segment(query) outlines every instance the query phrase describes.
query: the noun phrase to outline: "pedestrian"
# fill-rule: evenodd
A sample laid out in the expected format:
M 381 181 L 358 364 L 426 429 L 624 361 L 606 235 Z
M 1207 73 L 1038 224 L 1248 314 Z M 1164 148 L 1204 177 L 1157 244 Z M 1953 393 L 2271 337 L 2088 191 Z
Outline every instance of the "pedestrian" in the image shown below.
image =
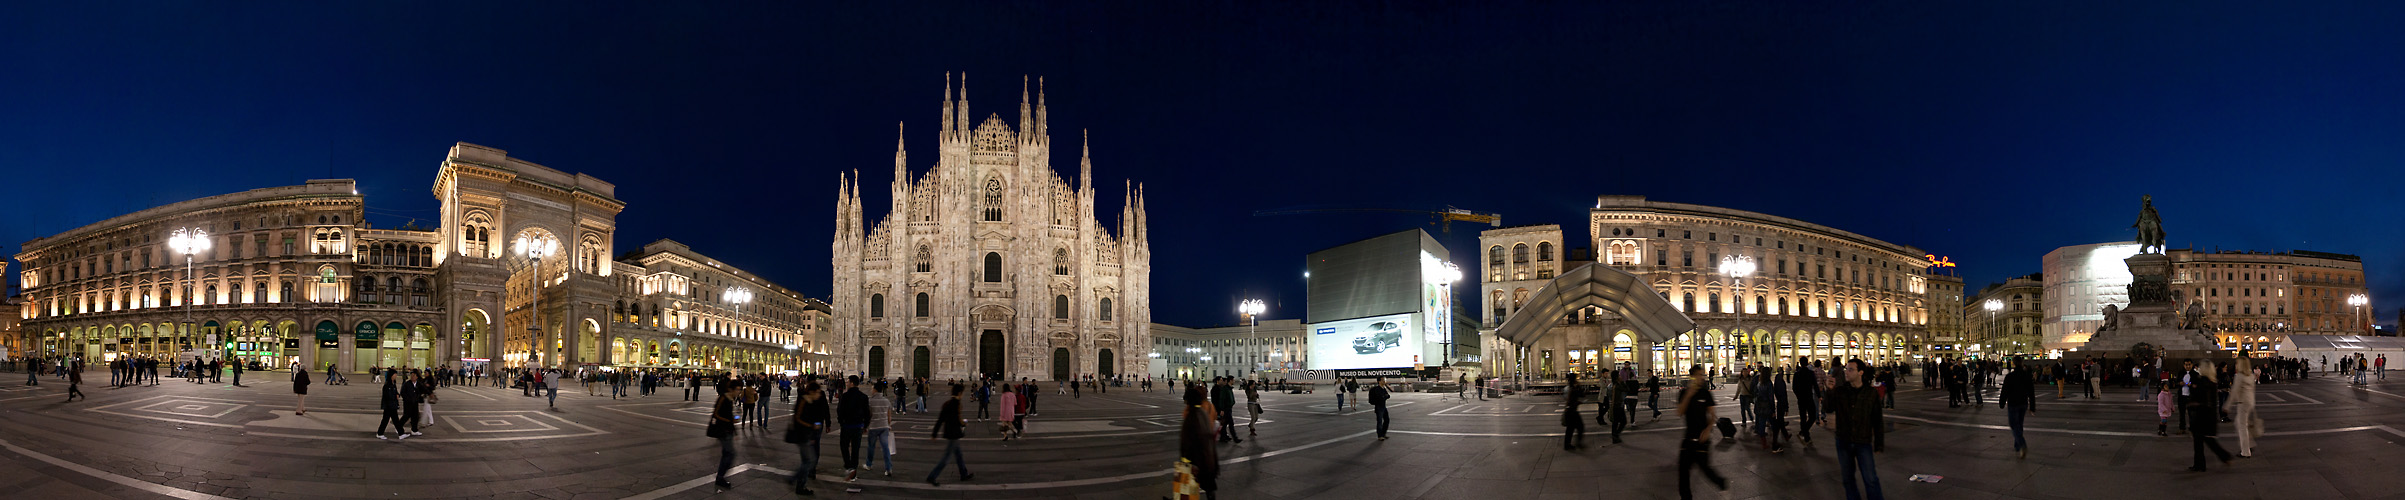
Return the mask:
M 1257 435 L 1257 425 L 1262 409 L 1259 403 L 1261 385 L 1249 380 L 1243 384 L 1250 416 L 1247 422 L 1247 435 Z
M 926 400 L 929 394 L 929 390 L 925 378 L 921 378 L 917 380 L 915 387 L 915 405 L 918 412 L 922 414 L 927 413 Z M 1029 407 L 1032 407 L 1032 400 L 1029 400 Z
M 1382 377 L 1377 377 L 1374 381 L 1369 394 L 1369 400 L 1375 414 L 1376 430 L 1378 440 L 1383 441 L 1388 438 L 1387 434 L 1390 424 L 1390 416 L 1387 404 L 1390 396 Z
M 1172 490 L 1180 498 L 1191 498 L 1187 495 L 1198 493 L 1205 499 L 1215 499 L 1219 466 L 1214 439 L 1213 421 L 1217 412 L 1210 404 L 1199 387 L 1189 386 L 1182 397 L 1186 407 L 1183 412 L 1183 421 L 1180 431 L 1179 482 Z
M 875 385 L 868 404 L 870 419 L 865 437 L 868 442 L 869 450 L 865 457 L 865 465 L 873 468 L 881 457 L 885 463 L 884 476 L 892 476 L 894 445 L 891 424 L 894 409 L 893 402 L 885 396 L 886 382 L 879 381 Z
M 400 395 L 396 383 L 388 377 L 383 379 L 383 384 L 380 395 L 380 407 L 383 413 L 378 425 L 376 436 L 380 439 L 392 439 L 385 436 L 385 429 L 388 424 L 396 430 L 400 439 L 404 440 L 409 436 L 404 432 L 397 432 L 403 430 L 400 414 Z
M 1790 388 L 1793 392 L 1793 402 L 1799 416 L 1797 439 L 1803 444 L 1809 447 L 1812 443 L 1810 429 L 1821 420 L 1820 404 L 1821 398 L 1821 375 L 1806 357 L 1799 356 L 1790 381 Z
M 433 422 L 433 407 L 439 400 L 435 378 L 429 375 L 421 375 L 420 391 L 422 392 L 421 401 L 417 409 L 421 414 L 419 418 L 420 422 Z M 417 434 L 422 435 L 422 432 Z
M 421 391 L 425 389 L 420 378 L 411 373 L 396 373 L 388 370 L 387 381 L 397 376 L 405 379 L 401 386 L 400 394 L 402 403 L 401 409 L 402 417 L 401 422 L 407 424 L 405 429 L 396 425 L 396 431 L 408 436 L 422 435 L 421 428 L 423 424 L 421 419 L 423 411 L 422 406 L 424 395 Z
M 714 485 L 719 493 L 732 489 L 732 484 L 727 481 L 727 475 L 733 466 L 736 455 L 736 447 L 732 437 L 736 434 L 733 396 L 727 393 L 725 386 L 719 386 L 719 398 L 714 403 L 710 421 L 705 430 L 706 436 L 719 440 L 720 450 L 720 460 L 717 466 Z M 803 453 L 807 456 L 816 447 L 810 447 Z
M 871 417 L 868 398 L 859 388 L 861 378 L 854 374 L 845 379 L 845 390 L 837 401 L 836 417 L 840 426 L 839 449 L 843 459 L 846 481 L 856 483 L 862 442 Z M 847 487 L 847 492 L 859 492 L 858 486 L 854 484 Z
M 1599 401 L 1599 410 L 1608 420 L 1613 444 L 1622 444 L 1621 434 L 1633 419 L 1636 397 L 1637 384 L 1631 377 L 1629 370 L 1612 371 L 1611 387 L 1606 392 L 1606 397 Z
M 2177 412 L 2175 406 L 2176 396 L 2172 394 L 2172 389 L 2169 383 L 2158 385 L 2158 394 L 2154 397 L 2157 405 L 2158 423 L 2158 436 L 2168 436 L 2168 429 L 2171 421 Z
M 234 379 L 233 386 L 238 387 L 244 387 L 241 382 L 241 376 L 246 364 L 238 361 L 231 363 L 231 369 Z
M 1662 385 L 1658 371 L 1648 374 L 1648 387 L 1649 393 L 1647 405 L 1652 412 L 1651 420 L 1658 420 L 1662 413 L 1658 403 Z
M 1586 391 L 1578 381 L 1577 373 L 1571 373 L 1566 375 L 1568 385 L 1562 417 L 1562 424 L 1565 428 L 1563 449 L 1567 451 L 1582 448 L 1585 431 L 1584 419 L 1578 411 Z
M 1335 393 L 1337 400 L 1336 412 L 1340 413 L 1344 410 L 1346 395 L 1348 389 L 1344 386 L 1350 382 L 1340 379 L 1335 385 Z
M 1487 379 L 1483 377 L 1474 380 L 1477 385 L 1476 392 L 1479 401 L 1485 401 Z M 1610 404 L 1610 402 L 1605 402 L 1605 404 Z M 1284 381 L 1281 378 L 1281 383 Z
M 1222 442 L 1242 443 L 1242 439 L 1236 436 L 1236 432 L 1233 416 L 1235 408 L 1234 392 L 1231 384 L 1233 377 L 1215 377 L 1211 393 L 1211 400 L 1218 413 L 1219 424 L 1218 433 Z
M 1689 470 L 1698 469 L 1718 489 L 1726 491 L 1728 482 L 1712 468 L 1708 458 L 1710 437 L 1715 419 L 1714 402 L 1706 384 L 1707 376 L 1702 364 L 1694 364 L 1689 371 L 1689 381 L 1679 398 L 1677 410 L 1683 418 L 1685 426 L 1679 446 L 1677 464 L 1679 472 L 1678 491 L 1682 499 L 1692 498 Z
M 1740 428 L 1746 428 L 1752 425 L 1755 418 L 1754 408 L 1752 404 L 1754 385 L 1750 380 L 1755 376 L 1748 366 L 1741 369 L 1731 382 L 1736 386 L 1734 401 L 1738 401 L 1739 416 L 1736 423 Z
M 2256 376 L 2249 358 L 2241 357 L 2236 360 L 2236 375 L 2231 382 L 2230 399 L 2225 403 L 2235 422 L 2234 429 L 2240 439 L 2236 456 L 2243 458 L 2251 458 L 2254 454 L 2255 440 L 2261 436 L 2263 427 L 2260 414 L 2256 412 Z
M 823 393 L 816 384 L 805 384 L 802 389 L 802 397 L 796 402 L 793 417 L 785 441 L 798 445 L 800 461 L 799 465 L 789 480 L 796 494 L 808 496 L 815 494 L 808 486 L 815 479 L 822 449 L 823 435 L 828 423 L 828 404 Z
M 1467 400 L 1466 393 L 1470 384 L 1465 372 L 1464 374 L 1457 375 L 1457 399 Z M 1247 385 L 1249 386 L 1249 380 Z
M 2027 453 L 2024 431 L 2025 413 L 2034 413 L 2035 388 L 2028 369 L 2016 360 L 2010 373 L 2005 376 L 1998 406 L 2007 410 L 2009 424 L 2013 439 L 2013 446 L 2018 458 L 2025 458 Z
M 943 404 L 931 437 L 940 437 L 946 440 L 945 449 L 938 455 L 936 463 L 925 479 L 930 486 L 940 486 L 936 479 L 945 466 L 946 460 L 951 460 L 958 464 L 961 481 L 971 480 L 975 476 L 969 472 L 961 453 L 959 441 L 965 434 L 964 423 L 961 419 L 961 397 L 965 389 L 962 385 L 955 383 L 950 388 L 951 398 Z
M 1881 403 L 1876 394 L 1865 384 L 1867 365 L 1857 357 L 1846 363 L 1842 382 L 1829 392 L 1830 412 L 1834 417 L 1828 425 L 1837 440 L 1840 464 L 1840 476 L 1850 500 L 1864 497 L 1855 484 L 1858 476 L 1862 490 L 1867 490 L 1867 498 L 1878 500 L 1883 498 L 1873 455 L 1883 451 L 1885 428 Z
M 79 397 L 89 400 L 87 396 L 80 390 L 81 374 L 81 366 L 73 366 L 79 362 L 71 359 L 60 362 L 60 369 L 64 371 L 69 385 L 67 392 L 68 397 L 67 402 L 71 402 Z
M 562 374 L 559 370 L 554 369 L 546 372 L 543 376 L 544 384 L 548 391 L 548 407 L 552 408 L 556 408 L 556 402 Z
M 2184 402 L 2188 431 L 2192 438 L 2193 458 L 2192 466 L 2187 470 L 2199 472 L 2205 471 L 2205 453 L 2208 447 L 2225 466 L 2231 461 L 2231 455 L 2217 441 L 2218 418 L 2216 408 L 2208 402 L 2217 390 L 2216 373 L 2210 359 L 2196 364 L 2189 377 L 2190 384 L 2189 393 Z

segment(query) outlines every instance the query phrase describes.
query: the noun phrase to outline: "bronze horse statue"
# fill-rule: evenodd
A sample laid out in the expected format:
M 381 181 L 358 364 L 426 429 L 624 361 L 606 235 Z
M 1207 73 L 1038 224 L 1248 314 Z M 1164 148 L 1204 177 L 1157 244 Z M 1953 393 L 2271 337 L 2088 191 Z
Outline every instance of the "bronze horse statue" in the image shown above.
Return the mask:
M 2138 229 L 2137 243 L 2141 245 L 2140 253 L 2148 253 L 2150 248 L 2155 253 L 2162 253 L 2166 252 L 2165 243 L 2165 233 L 2161 225 L 2159 215 L 2151 203 L 2151 195 L 2142 195 L 2142 212 L 2133 227 Z

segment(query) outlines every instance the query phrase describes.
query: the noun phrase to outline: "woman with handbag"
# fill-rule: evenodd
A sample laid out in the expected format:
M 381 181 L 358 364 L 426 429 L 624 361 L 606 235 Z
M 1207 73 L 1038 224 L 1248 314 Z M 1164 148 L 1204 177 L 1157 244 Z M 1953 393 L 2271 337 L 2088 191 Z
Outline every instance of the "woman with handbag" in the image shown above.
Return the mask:
M 720 385 L 719 396 L 714 405 L 710 420 L 706 428 L 706 436 L 718 440 L 721 452 L 721 459 L 716 469 L 715 485 L 718 492 L 724 492 L 733 486 L 726 479 L 728 472 L 732 468 L 736 454 L 736 448 L 733 440 L 735 419 L 734 412 L 734 402 L 731 395 L 726 392 L 726 386 Z

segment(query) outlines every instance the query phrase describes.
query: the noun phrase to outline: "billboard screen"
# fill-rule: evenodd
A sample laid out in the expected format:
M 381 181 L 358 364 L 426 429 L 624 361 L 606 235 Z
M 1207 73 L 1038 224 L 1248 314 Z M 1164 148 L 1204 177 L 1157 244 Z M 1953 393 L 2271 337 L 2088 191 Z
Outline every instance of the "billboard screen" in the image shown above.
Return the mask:
M 1423 334 L 1414 319 L 1415 313 L 1397 314 L 1311 324 L 1308 342 L 1311 370 L 1329 370 L 1412 367 L 1422 353 Z

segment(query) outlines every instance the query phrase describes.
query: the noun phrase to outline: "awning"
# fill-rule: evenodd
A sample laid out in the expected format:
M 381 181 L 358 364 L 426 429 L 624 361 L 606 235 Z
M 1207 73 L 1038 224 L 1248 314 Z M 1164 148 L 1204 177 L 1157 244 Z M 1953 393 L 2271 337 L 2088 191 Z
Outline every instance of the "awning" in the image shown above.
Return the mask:
M 1680 333 L 1693 330 L 1696 324 L 1636 275 L 1598 263 L 1591 263 L 1563 273 L 1536 291 L 1495 331 L 1499 338 L 1517 344 L 1529 344 L 1539 339 L 1566 313 L 1590 306 L 1596 306 L 1624 318 L 1643 342 L 1666 342 L 1674 340 Z

